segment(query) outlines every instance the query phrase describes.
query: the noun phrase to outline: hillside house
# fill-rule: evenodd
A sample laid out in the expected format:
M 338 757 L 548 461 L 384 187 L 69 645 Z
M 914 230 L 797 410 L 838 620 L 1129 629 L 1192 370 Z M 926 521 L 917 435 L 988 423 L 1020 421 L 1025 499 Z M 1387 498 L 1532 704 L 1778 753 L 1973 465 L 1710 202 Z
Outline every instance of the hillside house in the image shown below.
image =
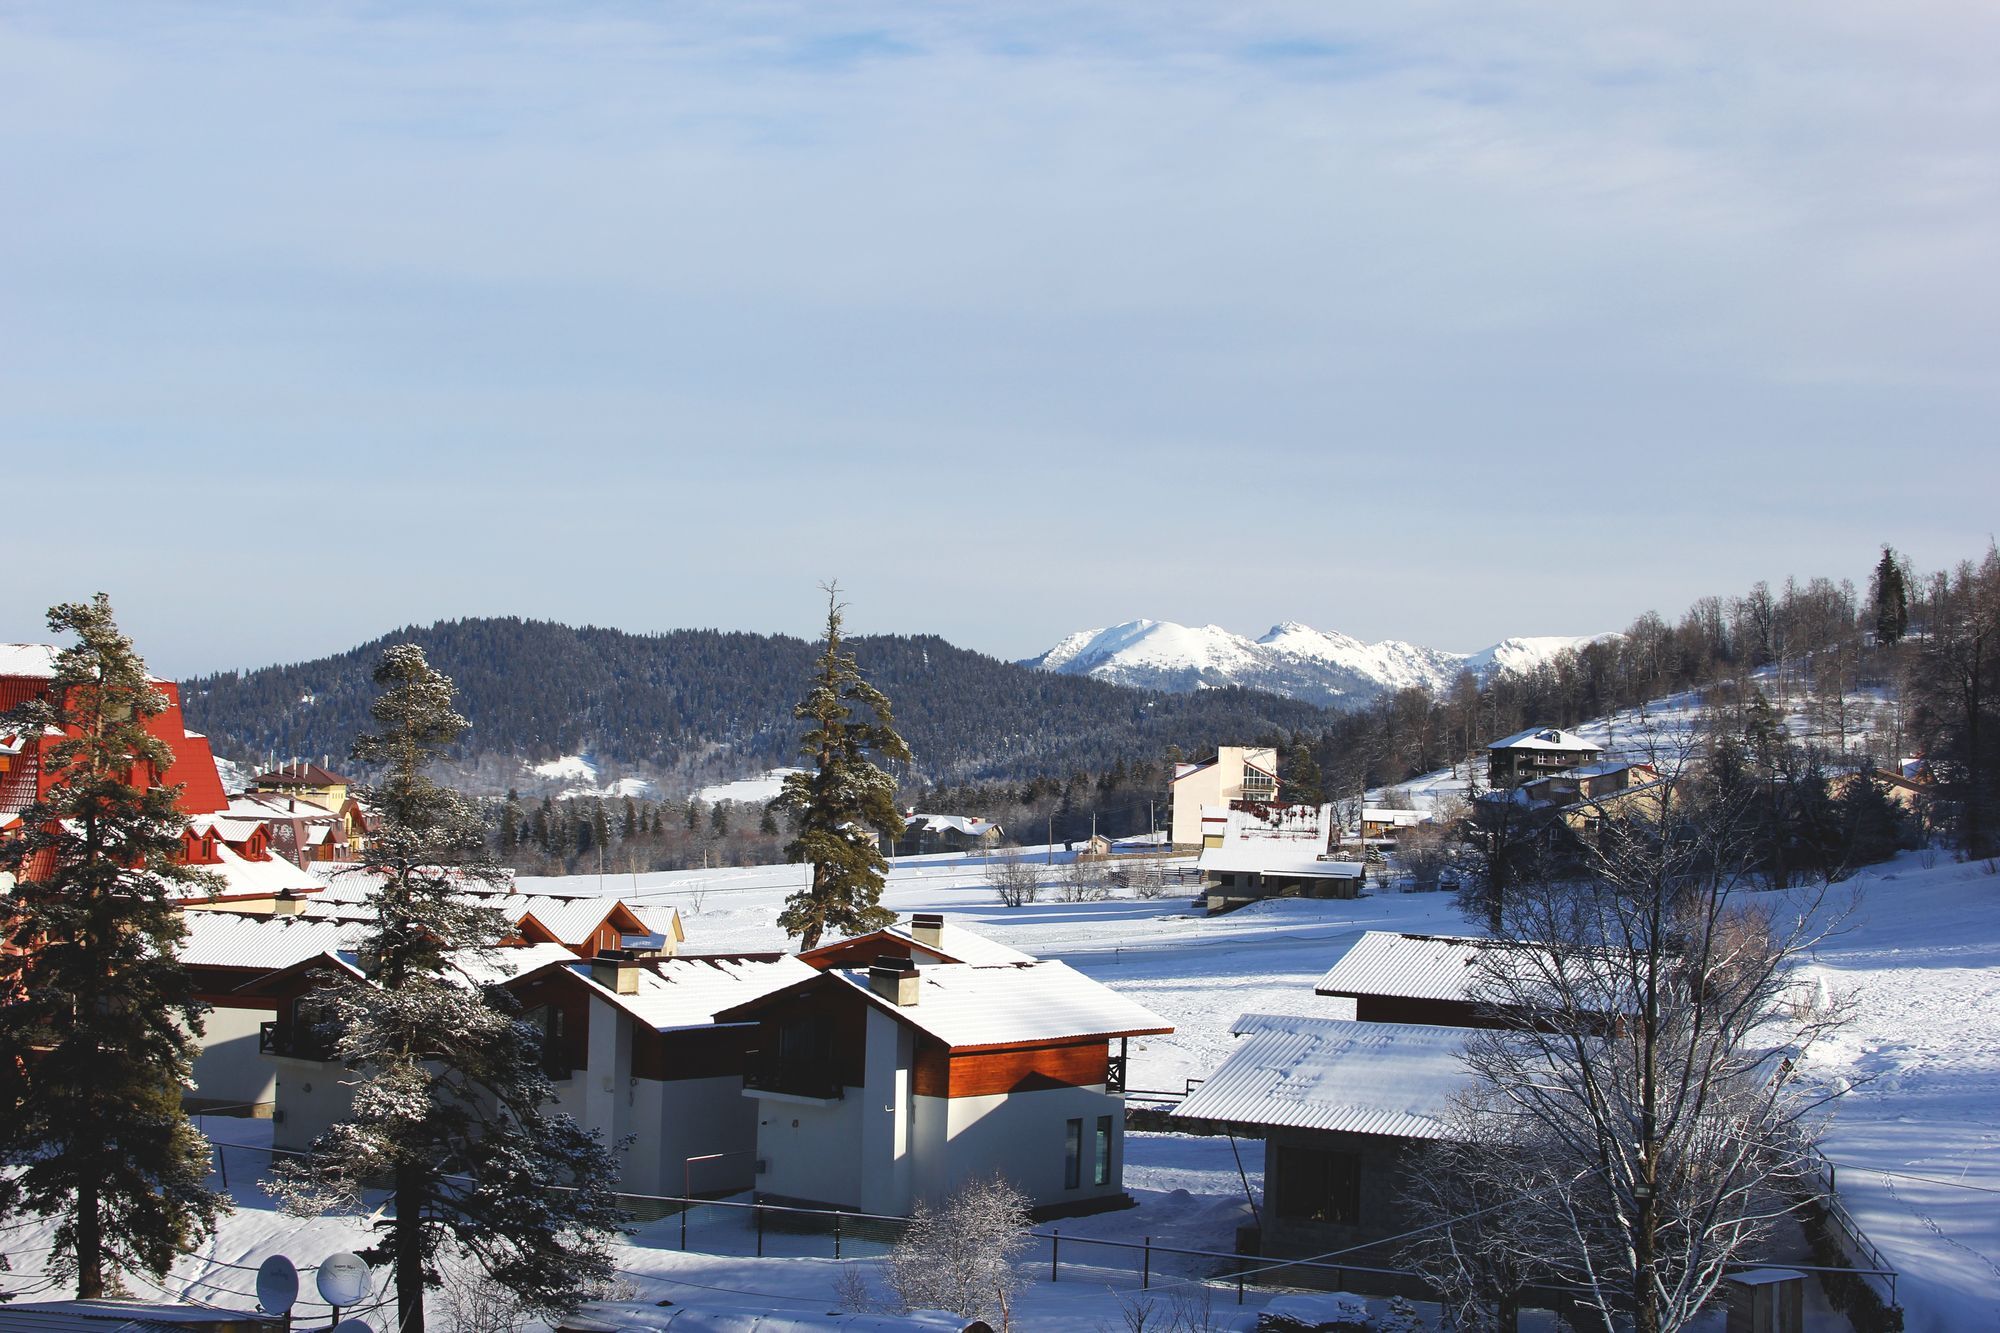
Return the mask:
M 1551 727 L 1534 727 L 1488 744 L 1490 784 L 1495 787 L 1512 787 L 1533 779 L 1597 762 L 1603 753 L 1602 747 L 1571 732 Z
M 1266 1141 L 1260 1244 L 1264 1256 L 1299 1258 L 1339 1252 L 1360 1264 L 1388 1265 L 1390 1253 L 1364 1248 L 1407 1231 L 1414 1223 L 1404 1204 L 1413 1148 L 1447 1136 L 1453 1098 L 1473 1081 L 1463 1058 L 1467 1033 L 1460 1028 L 1247 1014 L 1231 1028 L 1240 1041 L 1224 1063 L 1173 1110 L 1173 1118 L 1260 1133 Z M 1312 1282 L 1312 1270 L 1300 1270 L 1287 1281 Z
M 1332 853 L 1338 825 L 1333 805 L 1284 805 L 1238 802 L 1229 812 L 1216 845 L 1204 846 L 1198 861 L 1209 911 L 1220 911 L 1264 898 L 1286 896 L 1353 898 L 1359 896 L 1365 879 L 1365 863 Z
M 982 817 L 948 814 L 929 814 L 912 811 L 907 813 L 904 836 L 890 843 L 886 850 L 887 854 L 902 856 L 945 853 L 971 853 L 997 848 L 1004 833 L 1002 825 Z
M 1223 746 L 1212 758 L 1196 763 L 1178 765 L 1171 781 L 1172 797 L 1171 841 L 1174 845 L 1192 848 L 1202 846 L 1203 807 L 1225 808 L 1236 801 L 1267 802 L 1276 801 L 1278 785 L 1277 751 L 1269 747 Z
M 719 1023 L 754 1022 L 759 1026 L 748 1068 L 746 1095 L 757 1099 L 758 1198 L 905 1216 L 919 1199 L 939 1201 L 963 1180 L 1001 1171 L 1046 1214 L 1113 1206 L 1123 1199 L 1124 1071 L 1129 1038 L 1171 1032 L 1166 1021 L 1058 962 L 918 965 L 894 955 L 865 968 L 835 968 L 716 1016 Z
M 177 808 L 185 815 L 217 813 L 228 806 L 206 737 L 186 730 L 177 684 L 153 676 L 148 682 L 164 697 L 166 708 L 145 722 L 147 732 L 167 744 L 174 758 L 166 771 L 141 774 L 148 786 L 182 785 Z M 56 779 L 43 759 L 62 737 L 52 734 L 30 736 L 17 729 L 0 735 L 0 815 L 17 814 L 47 792 Z M 0 644 L 0 715 L 31 700 L 47 698 L 54 675 L 57 646 L 41 644 Z
M 251 791 L 306 799 L 326 809 L 337 810 L 351 797 L 354 783 L 348 778 L 334 773 L 322 766 L 305 761 L 294 761 L 257 774 L 251 781 Z
M 273 1065 L 273 1147 L 281 1151 L 304 1152 L 328 1127 L 352 1114 L 354 1088 L 343 1063 L 335 1055 L 336 1034 L 325 1028 L 328 1012 L 321 990 L 336 979 L 365 977 L 356 955 L 347 942 L 255 979 L 235 991 L 239 1005 L 261 1002 L 272 1014 L 259 1027 L 259 1050 Z M 524 947 L 461 951 L 453 957 L 460 979 L 467 985 L 499 985 L 543 968 L 576 963 L 575 955 L 561 945 L 545 944 Z
M 306 920 L 296 916 L 252 916 L 221 912 L 188 913 L 178 957 L 191 978 L 198 999 L 210 1006 L 193 1064 L 193 1091 L 184 1098 L 191 1109 L 254 1109 L 267 1112 L 275 1102 L 277 1069 L 263 1054 L 265 1028 L 277 1019 L 279 1000 L 271 993 L 246 987 L 307 960 L 352 950 L 362 928 L 354 923 Z
M 1385 807 L 1368 806 L 1363 808 L 1360 817 L 1360 835 L 1365 841 L 1392 841 L 1403 831 L 1431 823 L 1433 819 L 1433 812 Z
M 718 1196 L 750 1190 L 756 1182 L 757 1103 L 743 1095 L 748 1048 L 758 1032 L 754 1024 L 716 1024 L 715 1015 L 816 975 L 796 958 L 770 953 L 641 959 L 601 955 L 591 961 L 549 962 L 506 983 L 522 1004 L 525 1019 L 545 1033 L 545 1071 L 556 1081 L 559 1106 L 585 1128 L 598 1130 L 607 1143 L 634 1137 L 619 1166 L 623 1192 L 675 1196 Z

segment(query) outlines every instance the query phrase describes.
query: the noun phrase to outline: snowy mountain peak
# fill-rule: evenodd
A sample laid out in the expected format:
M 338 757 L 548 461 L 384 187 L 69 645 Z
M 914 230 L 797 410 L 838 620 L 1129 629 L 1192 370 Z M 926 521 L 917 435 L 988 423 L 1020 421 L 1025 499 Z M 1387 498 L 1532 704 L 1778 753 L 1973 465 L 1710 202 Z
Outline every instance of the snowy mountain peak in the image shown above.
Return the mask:
M 1601 636 L 1512 637 L 1475 654 L 1453 653 L 1392 639 L 1370 644 L 1344 633 L 1320 630 L 1298 621 L 1283 621 L 1255 640 L 1211 624 L 1197 628 L 1164 621 L 1139 619 L 1071 634 L 1027 665 L 1058 673 L 1088 675 L 1117 683 L 1178 692 L 1229 686 L 1255 688 L 1323 704 L 1362 703 L 1382 693 L 1415 686 L 1441 691 L 1464 669 L 1479 677 L 1528 670 L 1566 649 L 1579 648 Z

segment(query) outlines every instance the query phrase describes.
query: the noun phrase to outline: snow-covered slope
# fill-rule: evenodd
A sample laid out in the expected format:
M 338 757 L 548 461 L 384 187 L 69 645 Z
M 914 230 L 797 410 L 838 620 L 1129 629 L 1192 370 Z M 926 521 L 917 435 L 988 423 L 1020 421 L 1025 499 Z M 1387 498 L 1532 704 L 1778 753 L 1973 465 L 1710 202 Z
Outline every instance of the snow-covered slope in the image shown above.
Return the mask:
M 1565 649 L 1580 647 L 1601 636 L 1512 637 L 1475 654 L 1455 653 L 1394 640 L 1370 644 L 1345 634 L 1319 630 L 1297 622 L 1284 622 L 1255 640 L 1214 625 L 1193 628 L 1169 622 L 1136 620 L 1114 626 L 1077 632 L 1023 665 L 1064 674 L 1088 675 L 1116 683 L 1179 692 L 1232 685 L 1260 689 L 1320 703 L 1364 702 L 1381 693 L 1411 686 L 1443 689 L 1465 668 L 1480 676 L 1526 670 Z

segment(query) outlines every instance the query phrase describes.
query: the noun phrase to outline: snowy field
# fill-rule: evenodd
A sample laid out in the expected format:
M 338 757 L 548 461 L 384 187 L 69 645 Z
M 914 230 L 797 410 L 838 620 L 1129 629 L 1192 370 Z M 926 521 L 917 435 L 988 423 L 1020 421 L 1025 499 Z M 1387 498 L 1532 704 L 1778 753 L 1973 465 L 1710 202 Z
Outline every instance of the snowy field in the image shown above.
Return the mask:
M 1855 1085 L 1839 1105 L 1827 1144 L 1843 1195 L 1866 1231 L 1903 1274 L 1899 1290 L 1913 1333 L 2000 1328 L 2000 874 L 1916 852 L 1857 878 L 1862 904 L 1845 930 L 1823 947 L 1815 965 L 1833 990 L 1856 994 L 1858 1018 L 1815 1062 L 1816 1073 Z M 883 901 L 900 915 L 929 910 L 1030 954 L 1062 960 L 1164 1015 L 1177 1032 L 1132 1043 L 1131 1087 L 1175 1091 L 1219 1065 L 1230 1049 L 1229 1023 L 1249 1010 L 1340 1016 L 1340 1003 L 1314 997 L 1311 985 L 1365 929 L 1470 932 L 1445 895 L 1379 892 L 1352 902 L 1283 900 L 1208 919 L 1182 898 L 1000 906 L 977 858 L 938 856 L 897 861 Z M 1126 1178 L 1137 1208 L 1063 1223 L 1064 1280 L 1048 1283 L 1044 1243 L 1024 1305 L 1025 1327 L 1125 1328 L 1120 1298 L 1137 1281 L 1130 1252 L 1087 1249 L 1088 1238 L 1227 1251 L 1249 1212 L 1229 1140 L 1132 1133 Z M 684 1255 L 674 1220 L 647 1228 L 619 1260 L 634 1293 L 648 1299 L 824 1309 L 839 1271 L 824 1237 L 789 1237 L 772 1249 L 791 1258 L 755 1260 L 741 1226 L 698 1224 Z M 304 1263 L 365 1240 L 354 1218 L 299 1222 L 276 1213 L 255 1186 L 268 1124 L 209 1118 L 212 1136 L 241 1144 L 229 1150 L 230 1183 L 240 1205 L 217 1240 L 175 1270 L 168 1288 L 195 1296 L 248 1292 L 253 1264 L 280 1248 Z M 682 911 L 689 952 L 781 949 L 788 943 L 774 922 L 785 895 L 803 884 L 802 867 L 775 866 L 603 877 L 602 891 Z M 0 1238 L 16 1269 L 0 1286 L 34 1291 L 48 1228 L 21 1224 Z M 597 876 L 523 880 L 524 891 L 598 889 Z M 1261 1144 L 1244 1142 L 1242 1166 L 1261 1195 Z M 1217 1314 L 1235 1316 L 1235 1290 L 1216 1288 Z M 1153 1273 L 1176 1280 L 1172 1261 L 1157 1260 Z M 1252 1288 L 1245 1314 L 1264 1299 Z

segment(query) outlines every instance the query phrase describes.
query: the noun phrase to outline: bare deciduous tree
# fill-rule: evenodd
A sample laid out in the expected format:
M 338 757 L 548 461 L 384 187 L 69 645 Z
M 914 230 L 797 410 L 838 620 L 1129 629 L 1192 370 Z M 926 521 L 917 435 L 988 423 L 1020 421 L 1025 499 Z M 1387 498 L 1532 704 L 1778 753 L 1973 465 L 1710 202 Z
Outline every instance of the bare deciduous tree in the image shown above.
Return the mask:
M 1683 1329 L 1712 1298 L 1728 1269 L 1752 1255 L 1774 1225 L 1795 1210 L 1824 1096 L 1801 1082 L 1800 1056 L 1843 1019 L 1843 1004 L 1797 1003 L 1797 966 L 1843 914 L 1823 884 L 1786 893 L 1754 893 L 1750 792 L 1676 773 L 1659 801 L 1600 809 L 1596 836 L 1581 841 L 1582 874 L 1562 880 L 1547 874 L 1516 882 L 1501 905 L 1502 935 L 1538 945 L 1484 950 L 1480 991 L 1504 1025 L 1469 1037 L 1467 1059 L 1475 1078 L 1450 1145 L 1430 1152 L 1421 1191 L 1434 1217 L 1454 1220 L 1412 1247 L 1410 1258 L 1441 1279 L 1469 1326 L 1505 1325 L 1514 1297 L 1527 1281 L 1575 1289 L 1591 1324 L 1654 1333 Z
M 1031 1220 L 1030 1199 L 1004 1178 L 998 1175 L 964 1182 L 939 1208 L 920 1201 L 913 1212 L 908 1229 L 889 1257 L 887 1278 L 905 1309 L 938 1309 L 969 1318 L 998 1318 L 1003 1331 L 1010 1328 L 1014 1292 L 1018 1281 L 1016 1263 L 1027 1247 Z
M 1037 901 L 1041 885 L 1041 870 L 1018 851 L 1003 854 L 988 861 L 984 873 L 988 884 L 992 886 L 1003 905 L 1016 907 Z

